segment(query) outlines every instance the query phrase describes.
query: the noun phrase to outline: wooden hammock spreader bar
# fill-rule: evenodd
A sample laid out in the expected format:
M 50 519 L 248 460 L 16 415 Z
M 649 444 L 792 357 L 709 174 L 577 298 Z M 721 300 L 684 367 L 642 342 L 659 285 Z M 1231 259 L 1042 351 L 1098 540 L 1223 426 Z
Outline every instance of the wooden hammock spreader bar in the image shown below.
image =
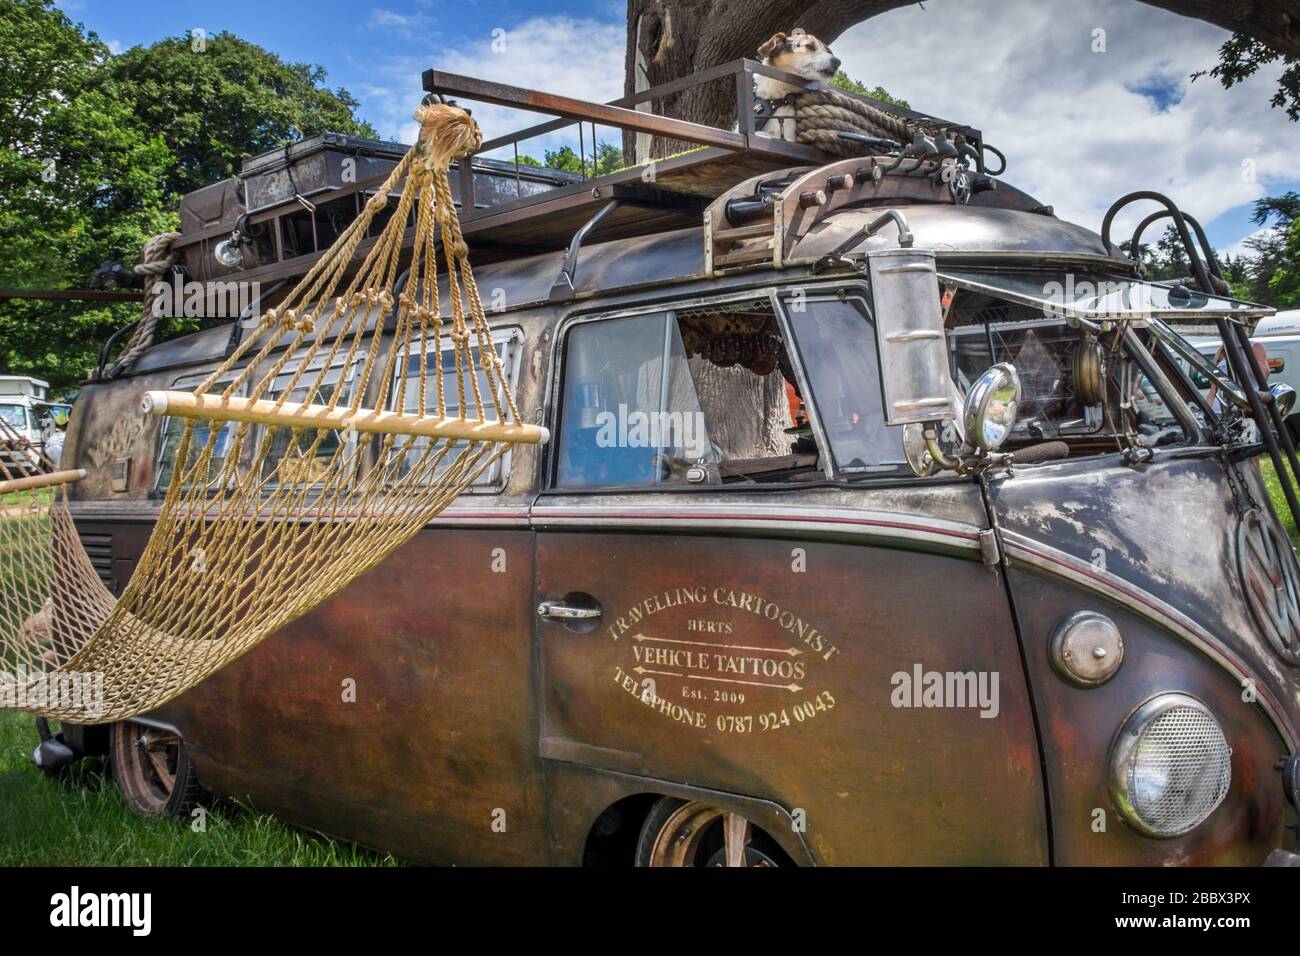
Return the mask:
M 541 426 L 459 418 L 407 415 L 389 411 L 363 410 L 296 403 L 279 404 L 274 400 L 234 397 L 224 398 L 219 395 L 172 391 L 149 391 L 143 397 L 142 410 L 149 414 L 208 420 L 233 421 L 298 428 L 355 429 L 360 432 L 403 435 L 477 442 L 501 442 L 543 444 L 549 440 L 549 430 Z
M 72 483 L 84 479 L 87 473 L 84 469 L 75 469 L 35 475 L 21 478 L 0 481 L 0 495 L 14 492 L 51 487 Z

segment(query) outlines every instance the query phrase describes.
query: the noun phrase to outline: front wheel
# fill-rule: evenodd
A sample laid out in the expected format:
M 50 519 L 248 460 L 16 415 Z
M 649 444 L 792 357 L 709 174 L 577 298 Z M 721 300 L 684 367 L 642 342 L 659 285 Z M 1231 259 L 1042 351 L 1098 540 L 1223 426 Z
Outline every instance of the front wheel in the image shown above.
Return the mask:
M 174 732 L 132 721 L 122 721 L 111 726 L 110 761 L 113 775 L 128 807 L 141 815 L 179 817 L 186 816 L 197 803 L 201 792 L 184 740 Z
M 636 852 L 636 866 L 656 867 L 768 867 L 793 864 L 771 837 L 738 814 L 701 802 L 665 797 L 655 803 L 642 826 Z

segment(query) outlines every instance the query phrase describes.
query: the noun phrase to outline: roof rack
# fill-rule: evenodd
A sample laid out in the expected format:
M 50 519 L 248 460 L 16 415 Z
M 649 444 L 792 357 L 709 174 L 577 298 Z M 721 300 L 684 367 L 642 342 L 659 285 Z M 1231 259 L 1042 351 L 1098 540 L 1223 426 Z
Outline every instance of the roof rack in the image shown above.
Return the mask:
M 464 234 L 477 264 L 567 248 L 566 273 L 571 281 L 579 245 L 699 225 L 710 202 L 744 182 L 792 168 L 816 169 L 842 159 L 814 147 L 764 135 L 756 130 L 754 77 L 767 76 L 808 92 L 823 88 L 818 83 L 749 59 L 740 59 L 602 104 L 430 69 L 423 74 L 423 86 L 430 94 L 510 107 L 550 116 L 543 122 L 484 142 L 475 154 L 456 164 L 452 180 Z M 181 238 L 173 244 L 197 281 L 237 279 L 268 284 L 300 276 L 322 255 L 339 223 L 325 220 L 357 206 L 382 183 L 402 147 L 333 134 L 326 134 L 249 160 L 240 179 L 214 184 L 185 198 Z M 689 148 L 669 157 L 647 160 L 604 175 L 594 175 L 595 157 L 585 151 L 584 124 L 591 128 L 591 149 L 597 151 L 596 126 L 688 144 Z M 738 106 L 735 129 L 725 129 L 645 112 L 645 105 L 709 84 L 732 85 Z M 577 125 L 582 163 L 594 174 L 572 174 L 518 163 L 519 143 Z M 980 131 L 861 96 L 868 104 L 929 128 L 960 129 L 982 159 L 983 143 Z M 239 266 L 219 266 L 213 253 L 236 229 L 255 252 Z M 340 157 L 355 156 L 354 178 L 339 177 Z M 508 148 L 515 150 L 515 162 L 486 156 Z M 319 152 L 331 153 L 323 161 L 308 169 L 306 162 Z M 372 239 L 366 239 L 357 250 L 364 256 Z
M 598 220 L 601 241 L 698 224 L 707 203 L 745 181 L 794 167 L 819 167 L 841 158 L 814 147 L 765 135 L 756 130 L 754 76 L 767 76 L 807 91 L 823 88 L 821 83 L 743 58 L 603 104 L 432 70 L 423 73 L 424 90 L 439 97 L 454 97 L 551 115 L 556 118 L 482 143 L 477 156 L 512 146 L 518 155 L 518 143 L 575 125 L 592 124 L 592 153 L 596 150 L 596 125 L 691 144 L 695 147 L 661 159 L 646 159 L 627 168 L 511 202 L 461 213 L 467 240 L 481 247 L 496 242 L 540 244 L 548 248 L 562 248 L 613 200 L 624 200 Z M 721 81 L 734 86 L 737 105 L 735 129 L 725 129 L 648 113 L 635 107 Z M 931 127 L 960 128 L 981 157 L 984 149 L 980 131 L 867 97 L 858 97 L 876 108 Z M 461 195 L 475 195 L 463 170 L 460 177 Z

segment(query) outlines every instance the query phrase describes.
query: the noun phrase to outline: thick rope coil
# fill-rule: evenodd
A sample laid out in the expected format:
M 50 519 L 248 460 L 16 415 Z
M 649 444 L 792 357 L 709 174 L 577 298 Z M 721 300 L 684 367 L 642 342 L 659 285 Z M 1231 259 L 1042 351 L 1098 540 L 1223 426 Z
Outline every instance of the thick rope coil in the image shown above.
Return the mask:
M 795 110 L 796 141 L 802 144 L 814 146 L 832 154 L 847 157 L 876 154 L 882 152 L 865 144 L 839 138 L 840 131 L 857 132 L 896 142 L 900 148 L 910 143 L 917 132 L 933 133 L 944 129 L 938 124 L 929 124 L 906 118 L 878 108 L 858 98 L 833 89 L 824 89 L 791 95 L 789 101 Z
M 153 291 L 158 279 L 172 270 L 176 261 L 176 254 L 172 248 L 174 241 L 180 238 L 182 234 L 175 232 L 164 232 L 151 237 L 142 248 L 140 262 L 133 267 L 133 271 L 144 278 L 145 292 L 141 317 L 128 343 L 105 376 L 112 379 L 130 369 L 139 358 L 154 342 L 158 325 L 161 317 L 155 314 L 155 302 L 158 297 Z

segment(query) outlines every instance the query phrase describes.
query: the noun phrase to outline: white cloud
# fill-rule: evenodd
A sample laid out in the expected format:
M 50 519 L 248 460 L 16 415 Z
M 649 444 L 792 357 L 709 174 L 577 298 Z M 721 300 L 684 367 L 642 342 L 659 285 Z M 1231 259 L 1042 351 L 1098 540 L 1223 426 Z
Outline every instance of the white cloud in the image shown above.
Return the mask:
M 403 14 L 384 8 L 376 8 L 371 10 L 369 21 L 369 26 L 373 28 L 407 30 L 422 25 L 427 19 L 423 14 Z
M 1268 105 L 1277 72 L 1269 69 L 1228 91 L 1210 77 L 1187 83 L 1189 74 L 1214 65 L 1225 30 L 1126 0 L 1001 0 L 996 4 L 933 0 L 923 9 L 911 5 L 853 27 L 833 45 L 850 75 L 908 100 L 914 108 L 977 127 L 1009 157 L 1007 180 L 1055 207 L 1058 215 L 1096 230 L 1107 206 L 1122 194 L 1143 188 L 1164 192 L 1203 223 L 1264 195 L 1268 183 L 1296 177 L 1300 129 Z M 1156 207 L 1143 205 L 1120 221 L 1117 235 L 1126 239 L 1137 219 Z M 1104 30 L 1106 52 L 1093 53 L 1094 30 Z M 1153 85 L 1174 95 L 1150 96 Z
M 509 28 L 484 22 L 479 34 L 450 43 L 429 44 L 421 51 L 392 54 L 369 68 L 373 82 L 354 91 L 363 104 L 364 114 L 387 136 L 396 136 L 404 142 L 413 142 L 418 129 L 411 116 L 424 94 L 421 85 L 422 70 L 429 68 L 600 102 L 622 96 L 625 34 L 622 24 L 564 17 L 536 17 Z M 466 101 L 488 139 L 550 119 L 545 115 Z M 576 126 L 568 135 L 557 134 L 522 147 L 540 158 L 542 150 L 566 143 L 578 148 Z M 616 131 L 601 130 L 602 138 L 616 140 Z
M 1245 257 L 1249 258 L 1255 256 L 1247 244 L 1250 240 L 1272 231 L 1272 227 L 1261 227 L 1247 234 L 1240 239 L 1218 250 L 1221 259 L 1230 256 L 1234 259 Z
M 105 42 L 111 54 L 116 55 L 120 54 L 124 50 L 124 46 L 118 39 L 109 39 Z

